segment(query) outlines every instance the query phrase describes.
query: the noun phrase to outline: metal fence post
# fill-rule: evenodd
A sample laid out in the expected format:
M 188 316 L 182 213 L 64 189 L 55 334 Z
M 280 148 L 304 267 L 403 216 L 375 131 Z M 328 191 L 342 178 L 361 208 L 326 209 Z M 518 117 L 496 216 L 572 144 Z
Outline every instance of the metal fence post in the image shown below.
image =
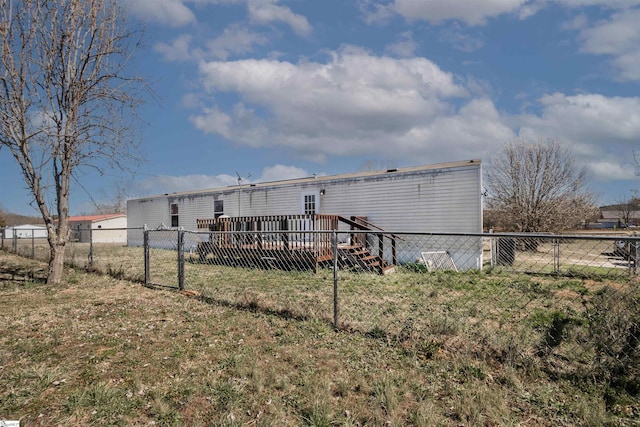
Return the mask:
M 31 258 L 34 259 L 35 259 L 35 229 L 32 229 L 31 232 Z
M 630 272 L 634 276 L 637 272 L 638 252 L 639 241 L 638 240 L 634 240 L 629 244 L 630 250 L 629 262 Z
M 333 236 L 332 240 L 333 248 L 333 283 L 334 293 L 333 297 L 334 321 L 334 329 L 338 330 L 339 322 L 339 315 L 338 292 L 338 243 L 337 230 L 333 230 Z
M 89 267 L 92 268 L 93 266 L 93 230 L 91 226 L 89 226 L 89 252 L 88 259 Z
M 184 266 L 185 268 L 184 261 L 184 236 L 185 232 L 183 227 L 180 227 L 178 231 L 177 249 L 178 251 L 178 286 L 180 291 L 184 290 Z
M 491 268 L 495 268 L 496 266 L 497 252 L 497 245 L 496 241 L 494 237 L 490 237 L 489 239 L 490 249 L 490 266 Z M 493 229 L 489 229 L 489 233 L 493 233 Z
M 560 243 L 559 239 L 555 238 L 552 240 L 553 250 L 553 264 L 554 262 L 553 269 L 555 274 L 558 274 L 560 271 Z
M 150 262 L 149 239 L 149 231 L 146 224 L 144 224 L 143 229 L 143 235 L 144 257 L 144 281 L 145 285 L 149 285 L 150 281 Z

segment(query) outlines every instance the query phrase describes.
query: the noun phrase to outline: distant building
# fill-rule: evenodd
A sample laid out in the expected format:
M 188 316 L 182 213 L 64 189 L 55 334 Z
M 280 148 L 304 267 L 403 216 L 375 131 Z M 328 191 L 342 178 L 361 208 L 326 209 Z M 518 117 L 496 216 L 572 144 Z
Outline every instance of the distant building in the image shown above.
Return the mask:
M 6 239 L 13 239 L 14 237 L 19 239 L 42 238 L 47 238 L 48 233 L 46 227 L 39 225 L 24 224 L 6 228 L 5 227 L 3 237 Z
M 91 241 L 94 243 L 126 243 L 127 239 L 127 216 L 124 214 L 104 214 L 102 215 L 90 215 L 69 217 L 69 226 L 71 230 L 71 236 L 72 240 L 79 242 L 87 243 Z
M 590 224 L 590 228 L 610 228 L 608 229 L 635 227 L 640 225 L 640 203 L 636 200 L 635 202 L 626 204 L 610 205 L 600 207 L 600 217 L 594 224 Z

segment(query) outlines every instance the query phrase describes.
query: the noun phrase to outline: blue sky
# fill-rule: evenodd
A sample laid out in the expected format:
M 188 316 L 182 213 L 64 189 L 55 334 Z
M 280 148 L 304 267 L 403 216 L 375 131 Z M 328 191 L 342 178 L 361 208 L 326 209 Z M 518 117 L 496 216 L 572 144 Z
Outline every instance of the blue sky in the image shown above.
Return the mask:
M 585 167 L 601 204 L 620 202 L 640 187 L 640 178 L 635 175 L 634 151 L 640 152 L 640 0 L 125 0 L 120 0 L 133 23 L 142 22 L 146 28 L 144 48 L 138 51 L 132 70 L 151 80 L 157 97 L 142 108 L 142 150 L 147 160 L 133 177 L 119 172 L 104 176 L 85 174 L 75 186 L 71 200 L 71 214 L 94 213 L 94 202 L 108 201 L 124 185 L 132 197 L 237 184 L 237 172 L 245 183 L 357 171 L 374 166 L 388 168 L 480 158 L 486 163 L 504 143 L 514 138 L 555 138 L 570 149 L 577 163 Z M 3 187 L 0 204 L 4 210 L 26 214 L 36 214 L 17 168 L 2 149 L 0 180 L 19 184 Z

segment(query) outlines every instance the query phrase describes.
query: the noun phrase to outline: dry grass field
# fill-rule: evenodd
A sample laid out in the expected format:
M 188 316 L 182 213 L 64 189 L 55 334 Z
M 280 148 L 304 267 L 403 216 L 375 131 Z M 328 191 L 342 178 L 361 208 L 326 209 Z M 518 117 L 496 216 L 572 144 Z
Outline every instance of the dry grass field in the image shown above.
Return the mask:
M 640 424 L 639 337 L 640 308 L 637 283 L 630 281 L 583 280 L 493 273 L 449 273 L 427 274 L 406 270 L 387 276 L 342 273 L 340 283 L 340 329 L 333 329 L 331 277 L 300 272 L 279 273 L 187 264 L 191 287 L 186 291 L 147 288 L 138 283 L 69 268 L 62 286 L 45 285 L 43 263 L 0 252 L 0 419 L 20 419 L 23 426 L 40 425 L 272 426 L 293 425 L 539 426 L 582 425 L 636 426 Z

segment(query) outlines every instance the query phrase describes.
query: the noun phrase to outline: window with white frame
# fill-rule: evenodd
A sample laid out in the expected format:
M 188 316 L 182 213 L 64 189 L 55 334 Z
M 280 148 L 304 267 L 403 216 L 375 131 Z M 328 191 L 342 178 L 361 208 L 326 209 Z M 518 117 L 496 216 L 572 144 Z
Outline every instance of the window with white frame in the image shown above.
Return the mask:
M 171 221 L 171 227 L 179 227 L 178 203 L 174 203 L 170 205 Z
M 215 200 L 214 203 L 214 218 L 217 218 L 223 215 L 224 215 L 224 205 L 223 200 Z

